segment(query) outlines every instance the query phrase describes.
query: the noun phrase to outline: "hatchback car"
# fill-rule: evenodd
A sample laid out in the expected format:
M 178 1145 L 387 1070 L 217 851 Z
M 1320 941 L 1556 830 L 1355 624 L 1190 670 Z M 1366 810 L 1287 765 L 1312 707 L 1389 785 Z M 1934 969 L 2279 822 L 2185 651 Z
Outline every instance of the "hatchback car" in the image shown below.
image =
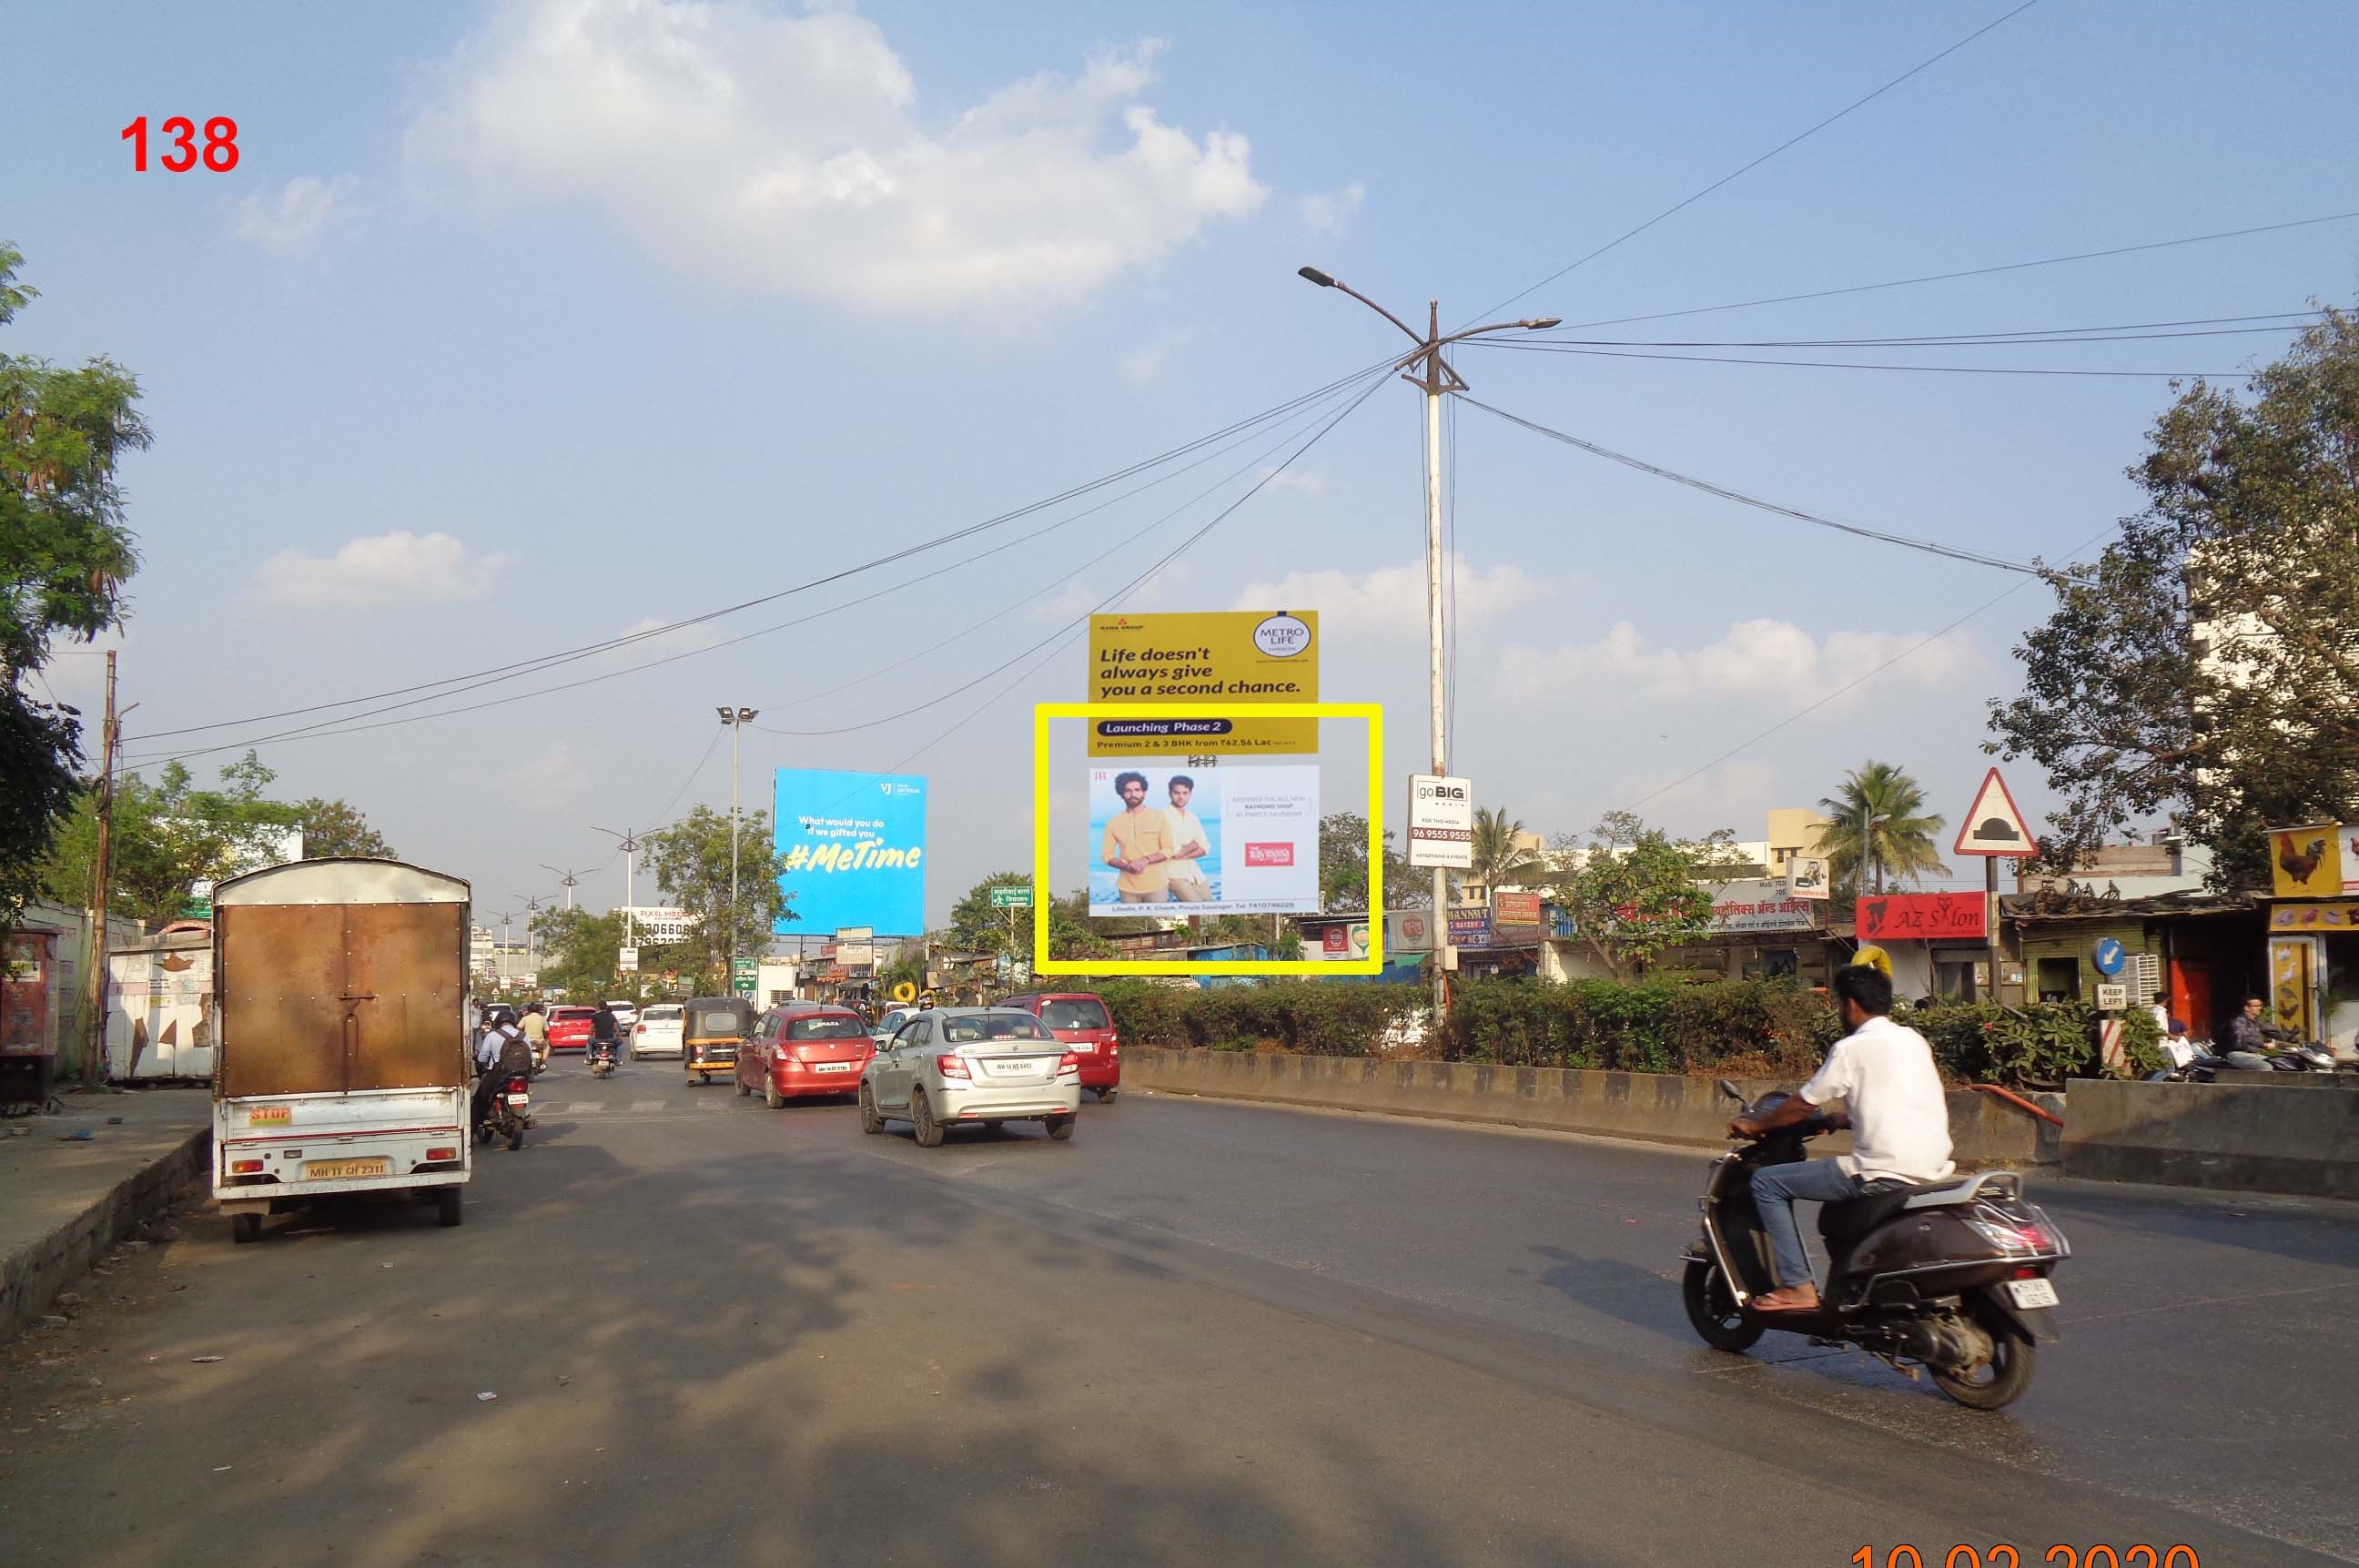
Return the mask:
M 920 1009 L 914 1005 L 897 1005 L 886 1010 L 871 1030 L 872 1038 L 880 1049 L 889 1043 L 901 1027 L 919 1015 Z
M 875 1050 L 863 1016 L 853 1009 L 832 1004 L 789 1003 L 767 1010 L 736 1059 L 737 1084 L 741 1096 L 761 1092 L 768 1107 L 776 1109 L 788 1098 L 856 1094 L 861 1074 Z
M 628 1031 L 629 1053 L 634 1060 L 658 1056 L 679 1057 L 682 1052 L 683 1007 L 679 1004 L 648 1004 Z
M 548 1045 L 551 1054 L 561 1051 L 584 1051 L 592 1034 L 595 1007 L 582 1005 L 559 1005 L 550 1007 L 548 1016 Z
M 1080 1060 L 1029 1013 L 1006 1008 L 937 1008 L 919 1014 L 900 1028 L 888 1048 L 876 1053 L 862 1074 L 859 1105 L 863 1132 L 881 1133 L 888 1117 L 909 1120 L 920 1148 L 940 1147 L 950 1125 L 997 1126 L 1010 1120 L 1041 1120 L 1053 1139 L 1071 1138 L 1081 1101 Z
M 1033 993 L 1010 997 L 1001 1006 L 1029 1012 L 1080 1058 L 1082 1087 L 1095 1091 L 1102 1104 L 1115 1100 L 1121 1076 L 1118 1032 L 1103 998 L 1091 993 Z

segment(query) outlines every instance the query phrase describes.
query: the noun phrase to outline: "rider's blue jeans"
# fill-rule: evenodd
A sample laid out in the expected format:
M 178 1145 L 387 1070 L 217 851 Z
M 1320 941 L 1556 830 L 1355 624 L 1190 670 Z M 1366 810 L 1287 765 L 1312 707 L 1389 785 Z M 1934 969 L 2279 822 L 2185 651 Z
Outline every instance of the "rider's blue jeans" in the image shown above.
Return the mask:
M 1751 1178 L 1751 1191 L 1773 1253 L 1778 1285 L 1786 1288 L 1813 1282 L 1812 1272 L 1791 1204 L 1796 1201 L 1839 1202 L 1863 1195 L 1869 1189 L 1843 1169 L 1836 1160 L 1831 1158 L 1762 1167 Z

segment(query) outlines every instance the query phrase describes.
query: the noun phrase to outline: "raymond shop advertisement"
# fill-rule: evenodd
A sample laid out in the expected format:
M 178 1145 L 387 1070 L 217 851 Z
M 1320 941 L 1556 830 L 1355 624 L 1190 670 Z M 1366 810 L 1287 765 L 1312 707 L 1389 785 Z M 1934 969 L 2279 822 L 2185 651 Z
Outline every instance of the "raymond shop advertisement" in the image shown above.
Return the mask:
M 1180 711 L 1173 719 L 1092 719 L 1086 752 L 1092 757 L 1233 756 L 1254 753 L 1315 756 L 1319 750 L 1317 719 L 1254 719 L 1247 715 L 1256 703 L 1317 702 L 1319 656 L 1316 610 L 1102 615 L 1091 616 L 1089 701 L 1093 703 L 1160 703 Z
M 776 848 L 784 858 L 780 884 L 791 897 L 792 920 L 775 926 L 780 933 L 829 932 L 857 926 L 895 936 L 915 936 L 924 932 L 926 779 L 922 777 L 826 770 L 778 769 L 776 774 L 773 820 Z
M 1134 914 L 1151 904 L 1160 915 L 1318 912 L 1319 769 L 1310 765 L 1201 768 L 1177 767 L 1169 757 L 1097 760 L 1089 766 L 1090 912 L 1093 915 Z

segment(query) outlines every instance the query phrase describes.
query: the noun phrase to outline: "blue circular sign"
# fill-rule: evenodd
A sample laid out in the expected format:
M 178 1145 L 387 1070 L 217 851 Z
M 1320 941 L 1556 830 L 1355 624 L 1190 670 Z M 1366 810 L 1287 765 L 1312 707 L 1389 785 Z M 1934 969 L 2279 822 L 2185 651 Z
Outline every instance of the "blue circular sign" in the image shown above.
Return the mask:
M 2116 939 L 2104 938 L 2095 944 L 2093 956 L 2095 968 L 2103 975 L 2112 976 L 2121 973 L 2126 962 L 2126 953 L 2123 944 Z

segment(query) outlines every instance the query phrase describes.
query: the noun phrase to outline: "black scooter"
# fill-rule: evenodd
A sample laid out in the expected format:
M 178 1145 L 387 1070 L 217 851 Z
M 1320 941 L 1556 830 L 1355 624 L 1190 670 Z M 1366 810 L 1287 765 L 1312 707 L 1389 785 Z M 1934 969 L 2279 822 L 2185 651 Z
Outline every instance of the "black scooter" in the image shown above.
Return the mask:
M 1760 1313 L 1752 1301 L 1775 1287 L 1771 1250 L 1751 1192 L 1751 1175 L 1762 1167 L 1802 1160 L 1807 1139 L 1834 1128 L 1828 1117 L 1815 1116 L 1775 1130 L 1715 1160 L 1701 1201 L 1702 1236 L 1685 1254 L 1683 1300 L 1691 1323 L 1705 1343 L 1724 1352 L 1743 1352 L 1771 1328 L 1866 1350 L 1914 1377 L 1919 1363 L 1947 1396 L 1972 1409 L 1995 1410 L 2020 1398 L 2033 1377 L 2036 1340 L 2055 1340 L 2053 1269 L 2071 1252 L 2062 1235 L 2037 1206 L 2024 1201 L 2016 1173 L 1990 1171 L 1882 1192 L 1821 1207 L 1819 1227 L 1832 1261 L 1818 1312 Z M 1786 1098 L 1774 1092 L 1745 1109 L 1746 1116 L 1764 1116 Z M 1723 1079 L 1718 1088 L 1741 1105 L 1744 1096 Z

